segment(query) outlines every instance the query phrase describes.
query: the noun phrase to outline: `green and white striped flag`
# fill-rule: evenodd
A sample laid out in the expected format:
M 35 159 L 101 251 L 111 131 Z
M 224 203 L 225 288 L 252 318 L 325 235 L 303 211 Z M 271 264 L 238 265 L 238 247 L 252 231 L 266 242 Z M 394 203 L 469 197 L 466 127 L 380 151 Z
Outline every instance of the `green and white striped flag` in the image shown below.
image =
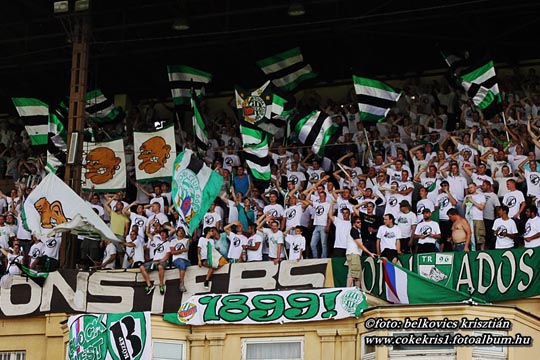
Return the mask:
M 193 120 L 193 133 L 196 146 L 202 151 L 206 152 L 208 148 L 208 135 L 206 129 L 204 120 L 201 113 L 199 109 L 198 98 L 197 100 L 194 93 L 192 99 L 191 97 L 191 102 L 193 114 L 192 118 Z
M 244 121 L 241 122 L 240 130 L 242 138 L 244 153 L 244 157 L 254 179 L 255 185 L 258 188 L 264 188 L 271 176 L 269 154 L 269 144 L 268 135 L 263 131 Z M 256 184 L 258 180 L 261 184 Z
M 167 68 L 172 95 L 173 102 L 175 107 L 190 106 L 191 102 L 190 103 L 192 88 L 197 97 L 204 94 L 204 86 L 210 82 L 212 78 L 212 74 L 184 65 L 169 65 Z
M 47 151 L 49 127 L 48 121 L 49 115 L 49 109 L 47 104 L 35 98 L 12 98 L 13 103 L 24 124 L 32 145 L 34 154 L 38 155 L 44 153 Z
M 104 95 L 101 90 L 98 89 L 93 91 L 87 92 L 86 97 L 86 112 L 89 117 L 93 120 L 98 123 L 108 123 L 122 120 L 124 117 L 124 113 L 120 108 L 115 106 L 113 102 Z
M 218 195 L 223 183 L 223 177 L 211 169 L 190 150 L 185 150 L 176 157 L 173 167 L 172 178 L 172 201 L 173 205 L 179 214 L 183 223 L 187 225 L 189 235 L 191 235 L 199 225 L 211 204 Z
M 358 102 L 361 121 L 375 121 L 379 122 L 384 120 L 391 108 L 395 106 L 401 95 L 401 92 L 398 92 L 385 83 L 381 81 L 366 78 L 357 76 L 353 76 L 353 80 Z
M 300 48 L 296 47 L 287 51 L 268 57 L 257 62 L 257 64 L 266 75 L 272 80 L 273 84 L 284 90 L 291 91 L 298 87 L 303 82 L 318 76 L 312 69 L 310 65 L 304 62 L 304 61 Z
M 483 65 L 476 68 L 460 77 L 462 85 L 473 102 L 479 109 L 484 110 L 492 104 L 501 102 L 501 97 L 498 86 L 494 65 L 491 60 Z
M 298 137 L 299 141 L 303 144 L 312 146 L 312 151 L 316 154 L 321 157 L 325 154 L 327 145 L 329 145 L 339 127 L 328 114 L 320 111 L 314 111 L 296 121 L 292 125 L 293 128 Z

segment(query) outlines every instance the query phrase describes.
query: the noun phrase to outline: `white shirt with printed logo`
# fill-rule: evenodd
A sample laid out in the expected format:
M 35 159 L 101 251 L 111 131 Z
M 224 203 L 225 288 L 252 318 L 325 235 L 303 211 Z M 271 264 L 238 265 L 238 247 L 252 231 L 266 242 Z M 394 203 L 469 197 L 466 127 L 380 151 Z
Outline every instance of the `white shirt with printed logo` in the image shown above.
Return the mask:
M 383 225 L 378 228 L 377 234 L 377 239 L 380 239 L 380 249 L 381 253 L 384 249 L 390 249 L 397 250 L 396 243 L 398 239 L 402 238 L 401 231 L 397 225 L 392 226 L 394 227 L 390 227 Z
M 533 218 L 528 220 L 525 226 L 525 231 L 523 235 L 525 237 L 530 237 L 540 233 L 540 219 L 537 215 Z M 525 241 L 524 246 L 526 248 L 540 247 L 540 238 L 536 238 L 536 239 L 529 241 Z
M 429 244 L 427 243 L 435 244 L 437 240 L 436 238 L 429 236 L 432 234 L 440 234 L 440 228 L 438 223 L 434 221 L 430 220 L 431 221 L 425 221 L 418 223 L 415 231 L 415 235 L 428 235 L 427 237 L 422 239 L 418 239 L 418 244 Z

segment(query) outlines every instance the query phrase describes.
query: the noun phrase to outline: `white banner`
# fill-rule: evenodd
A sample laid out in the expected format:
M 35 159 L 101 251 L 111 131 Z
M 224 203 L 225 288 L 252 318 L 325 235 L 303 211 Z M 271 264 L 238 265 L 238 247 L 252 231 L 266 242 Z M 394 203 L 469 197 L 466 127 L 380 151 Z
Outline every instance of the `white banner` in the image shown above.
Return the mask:
M 82 187 L 89 190 L 93 185 L 95 190 L 104 192 L 125 190 L 126 186 L 126 168 L 123 139 L 119 139 L 111 141 L 95 143 L 86 141 L 83 145 L 82 178 L 83 183 Z
M 170 126 L 161 130 L 152 132 L 134 132 L 134 141 L 135 163 L 136 177 L 137 181 L 149 181 L 162 179 L 166 179 L 170 181 L 173 171 L 173 164 L 176 157 L 176 143 L 175 139 L 174 126 Z
M 164 320 L 178 324 L 196 325 L 215 324 L 258 324 L 311 321 L 346 318 L 360 315 L 368 306 L 365 294 L 356 287 L 350 288 L 330 288 L 307 290 L 299 290 L 264 292 L 252 292 L 229 294 L 210 294 L 193 296 L 184 301 L 176 314 L 164 314 Z
M 68 320 L 69 336 L 67 359 L 74 360 L 84 360 L 88 359 L 111 360 L 127 359 L 134 360 L 144 360 L 152 358 L 151 343 L 151 320 L 149 312 L 133 312 L 135 313 L 112 314 L 91 314 L 71 316 Z
M 49 173 L 30 194 L 23 205 L 22 218 L 25 226 L 31 233 L 39 238 L 45 237 L 57 232 L 69 231 L 99 240 L 103 239 L 118 240 L 114 234 L 104 222 L 82 198 L 53 173 Z

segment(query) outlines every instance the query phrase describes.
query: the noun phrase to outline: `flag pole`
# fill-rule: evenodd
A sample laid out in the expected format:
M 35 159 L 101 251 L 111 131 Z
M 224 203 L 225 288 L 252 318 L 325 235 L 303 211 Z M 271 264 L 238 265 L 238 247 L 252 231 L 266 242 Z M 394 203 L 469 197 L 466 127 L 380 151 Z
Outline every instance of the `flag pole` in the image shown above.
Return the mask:
M 508 131 L 506 129 L 507 129 L 507 125 L 506 118 L 504 112 L 501 112 L 501 115 L 503 119 L 504 127 L 505 125 L 505 131 L 508 143 L 510 143 L 510 137 Z
M 371 146 L 369 140 L 369 138 L 365 127 L 364 125 L 364 130 L 363 128 L 365 138 L 368 146 L 369 154 L 372 160 L 374 160 L 372 151 Z

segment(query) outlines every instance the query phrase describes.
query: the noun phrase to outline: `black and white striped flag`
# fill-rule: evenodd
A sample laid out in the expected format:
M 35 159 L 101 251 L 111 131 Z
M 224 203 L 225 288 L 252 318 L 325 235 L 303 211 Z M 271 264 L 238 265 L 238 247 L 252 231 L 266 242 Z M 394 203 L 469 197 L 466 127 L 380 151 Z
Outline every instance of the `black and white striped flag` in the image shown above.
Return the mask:
M 273 84 L 282 89 L 287 91 L 291 91 L 298 87 L 301 83 L 318 76 L 313 70 L 310 65 L 304 62 L 303 56 L 299 48 L 297 47 L 287 51 L 268 57 L 257 62 L 257 64 L 266 75 L 271 79 Z

